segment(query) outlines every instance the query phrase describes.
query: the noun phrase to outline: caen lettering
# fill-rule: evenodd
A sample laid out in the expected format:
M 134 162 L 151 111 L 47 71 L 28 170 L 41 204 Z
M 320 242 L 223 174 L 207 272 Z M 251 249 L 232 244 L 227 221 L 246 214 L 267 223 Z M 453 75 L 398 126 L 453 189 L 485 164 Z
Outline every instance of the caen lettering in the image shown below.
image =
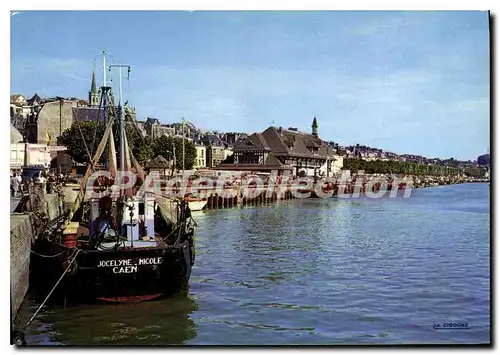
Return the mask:
M 133 273 L 137 272 L 138 268 L 137 266 L 126 266 L 124 267 L 113 267 L 113 273 L 117 274 L 126 273 Z

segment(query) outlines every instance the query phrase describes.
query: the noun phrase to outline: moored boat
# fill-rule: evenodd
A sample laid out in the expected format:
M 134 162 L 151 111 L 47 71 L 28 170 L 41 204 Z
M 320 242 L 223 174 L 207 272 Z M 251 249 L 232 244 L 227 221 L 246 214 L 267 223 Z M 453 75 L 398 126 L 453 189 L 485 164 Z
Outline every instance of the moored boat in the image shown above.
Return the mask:
M 201 197 L 196 197 L 191 194 L 186 194 L 184 201 L 187 202 L 189 207 L 190 211 L 201 211 L 207 204 L 207 199 L 199 198 Z
M 56 290 L 52 296 L 72 302 L 101 301 L 118 302 L 145 301 L 173 294 L 187 287 L 195 257 L 194 240 L 195 224 L 191 217 L 189 203 L 181 199 L 163 196 L 161 192 L 150 190 L 148 178 L 134 157 L 128 145 L 124 124 L 122 100 L 118 104 L 119 115 L 115 114 L 115 105 L 104 75 L 100 110 L 104 113 L 106 126 L 102 140 L 90 162 L 72 207 L 60 220 L 53 223 L 35 243 L 32 259 L 32 282 L 36 289 L 43 291 Z M 134 187 L 121 184 L 122 174 L 135 173 L 138 179 Z M 106 148 L 108 153 L 106 171 L 98 171 L 94 168 L 101 158 Z M 114 129 L 118 132 L 120 144 L 118 165 L 114 139 Z M 102 69 L 106 72 L 104 56 Z

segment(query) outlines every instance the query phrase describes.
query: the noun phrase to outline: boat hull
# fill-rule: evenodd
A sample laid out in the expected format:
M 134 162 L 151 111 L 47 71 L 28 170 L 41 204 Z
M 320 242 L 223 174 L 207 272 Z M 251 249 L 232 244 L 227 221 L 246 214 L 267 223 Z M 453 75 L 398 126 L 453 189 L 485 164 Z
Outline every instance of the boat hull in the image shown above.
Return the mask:
M 202 200 L 200 201 L 188 201 L 188 204 L 190 211 L 201 211 L 207 204 L 207 200 Z
M 131 302 L 146 301 L 172 295 L 187 287 L 195 257 L 187 241 L 179 246 L 119 249 L 115 251 L 81 250 L 70 270 L 63 279 L 51 298 L 76 303 L 101 301 L 110 302 Z M 42 247 L 37 250 L 52 255 L 63 252 L 61 256 L 49 260 L 35 256 L 32 261 L 32 276 L 34 288 L 44 297 L 56 283 L 59 278 L 63 273 L 72 257 L 73 251 L 61 245 L 49 242 Z

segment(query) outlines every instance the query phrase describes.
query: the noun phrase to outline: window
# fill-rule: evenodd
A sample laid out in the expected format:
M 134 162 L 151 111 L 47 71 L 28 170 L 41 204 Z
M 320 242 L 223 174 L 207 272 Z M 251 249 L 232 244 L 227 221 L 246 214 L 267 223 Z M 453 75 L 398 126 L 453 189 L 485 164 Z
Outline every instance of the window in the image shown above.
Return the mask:
M 260 155 L 257 153 L 251 152 L 247 152 L 249 153 L 243 153 L 243 155 L 241 157 L 241 163 L 244 164 L 259 164 L 259 159 Z

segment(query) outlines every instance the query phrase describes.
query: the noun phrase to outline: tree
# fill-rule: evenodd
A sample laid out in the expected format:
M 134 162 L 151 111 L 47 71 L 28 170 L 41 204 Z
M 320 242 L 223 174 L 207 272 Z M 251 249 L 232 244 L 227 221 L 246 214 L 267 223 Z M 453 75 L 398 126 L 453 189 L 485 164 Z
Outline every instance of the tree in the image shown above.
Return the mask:
M 127 124 L 126 127 L 127 140 L 130 148 L 134 156 L 141 165 L 145 164 L 153 158 L 154 154 L 152 146 L 153 142 L 150 137 L 144 137 L 132 124 Z M 118 131 L 115 134 L 115 144 L 119 144 L 119 140 Z
M 476 167 L 478 166 L 474 167 L 466 168 L 464 172 L 466 176 L 470 177 L 483 178 L 485 175 L 487 171 L 488 170 L 482 167 Z
M 344 164 L 343 169 L 348 170 L 354 173 L 363 169 L 367 174 L 380 173 L 385 174 L 389 173 L 398 174 L 423 175 L 446 176 L 454 176 L 460 173 L 462 170 L 458 168 L 438 165 L 413 162 L 395 161 L 387 161 L 379 160 L 367 161 L 357 158 L 344 158 Z M 477 169 L 473 174 L 478 174 L 481 172 Z
M 104 125 L 99 122 L 87 121 L 89 122 L 74 122 L 71 127 L 63 132 L 62 135 L 57 138 L 57 144 L 67 147 L 67 151 L 77 163 L 87 163 L 90 161 L 89 154 L 95 155 L 98 145 L 102 138 L 104 133 Z M 86 146 L 88 147 L 89 153 L 86 151 Z
M 182 155 L 183 148 L 182 147 L 182 138 L 165 136 L 161 136 L 153 140 L 152 146 L 153 156 L 161 155 L 168 160 L 173 159 L 174 155 L 174 150 L 175 148 L 176 168 L 178 169 L 182 169 L 183 158 Z M 184 162 L 184 166 L 186 170 L 190 170 L 194 166 L 196 159 L 197 153 L 194 144 L 187 140 L 185 140 L 184 147 L 185 153 Z
M 150 161 L 154 156 L 153 141 L 151 138 L 147 137 L 136 142 L 134 147 L 133 149 L 133 153 L 139 163 L 139 164 L 143 165 Z
M 88 163 L 95 153 L 100 142 L 104 136 L 105 126 L 103 122 L 87 121 L 85 122 L 74 122 L 70 128 L 64 131 L 62 135 L 58 137 L 57 141 L 59 145 L 65 146 L 70 154 L 77 163 Z M 139 163 L 143 164 L 151 159 L 153 152 L 151 145 L 152 143 L 149 138 L 143 136 L 132 127 L 127 125 L 126 128 L 127 139 L 129 146 Z M 119 128 L 116 124 L 113 131 L 115 146 L 118 152 L 120 145 Z M 104 162 L 106 154 L 102 154 L 100 161 Z M 89 158 L 85 145 L 87 146 L 92 157 Z

